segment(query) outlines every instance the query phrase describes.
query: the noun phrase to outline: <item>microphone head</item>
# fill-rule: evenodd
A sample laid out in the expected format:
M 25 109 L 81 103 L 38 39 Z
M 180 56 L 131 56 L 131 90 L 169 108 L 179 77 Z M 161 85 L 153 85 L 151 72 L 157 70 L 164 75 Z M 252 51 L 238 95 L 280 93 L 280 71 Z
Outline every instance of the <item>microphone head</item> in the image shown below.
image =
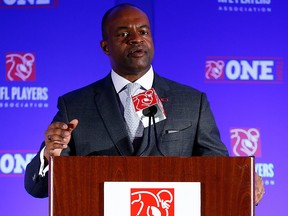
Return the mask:
M 148 117 L 153 116 L 157 113 L 157 107 L 154 105 L 150 107 L 148 107 L 144 109 L 143 110 L 142 112 L 144 116 Z
M 155 123 L 166 119 L 166 116 L 163 105 L 162 105 L 161 101 L 156 92 L 153 88 L 150 89 L 145 91 L 139 94 L 132 97 L 135 110 L 135 111 L 139 117 L 143 124 L 145 128 L 149 126 L 149 121 L 150 117 L 154 116 L 155 120 Z

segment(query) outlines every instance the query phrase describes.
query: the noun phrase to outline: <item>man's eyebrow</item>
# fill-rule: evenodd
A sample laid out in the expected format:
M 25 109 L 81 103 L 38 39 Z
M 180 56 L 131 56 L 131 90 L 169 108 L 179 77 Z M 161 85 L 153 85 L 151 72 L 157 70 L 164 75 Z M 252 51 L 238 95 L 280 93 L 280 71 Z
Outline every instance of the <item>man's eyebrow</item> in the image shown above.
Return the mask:
M 120 26 L 116 28 L 117 31 L 122 30 L 126 30 L 130 28 L 127 26 Z
M 117 30 L 126 30 L 130 28 L 130 26 L 121 26 L 117 27 Z M 138 28 L 145 28 L 150 29 L 150 26 L 145 24 L 144 25 L 140 25 L 136 27 Z
M 140 25 L 139 28 L 145 28 L 150 29 L 150 26 L 145 24 L 144 25 Z

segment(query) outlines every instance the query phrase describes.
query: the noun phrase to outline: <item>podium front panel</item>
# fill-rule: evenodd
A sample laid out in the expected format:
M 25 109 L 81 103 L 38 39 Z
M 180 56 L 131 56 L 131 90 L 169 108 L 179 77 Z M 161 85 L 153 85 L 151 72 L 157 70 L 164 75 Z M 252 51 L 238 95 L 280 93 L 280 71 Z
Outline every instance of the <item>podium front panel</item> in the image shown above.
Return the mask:
M 88 216 L 93 215 L 100 216 L 104 216 L 104 182 L 108 181 L 141 182 L 201 182 L 201 216 L 247 216 L 254 215 L 254 157 L 154 157 L 114 156 L 69 156 L 67 157 L 55 157 L 50 159 L 49 186 L 49 195 L 50 215 L 57 216 Z

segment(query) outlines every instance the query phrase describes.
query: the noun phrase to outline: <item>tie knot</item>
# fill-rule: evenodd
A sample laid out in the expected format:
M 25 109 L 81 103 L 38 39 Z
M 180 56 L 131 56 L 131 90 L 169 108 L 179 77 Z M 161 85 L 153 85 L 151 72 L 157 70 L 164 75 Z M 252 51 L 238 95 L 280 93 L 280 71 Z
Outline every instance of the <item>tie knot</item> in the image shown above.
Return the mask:
M 140 90 L 141 85 L 137 83 L 131 83 L 127 84 L 127 89 L 128 97 L 133 96 L 136 92 L 139 88 Z

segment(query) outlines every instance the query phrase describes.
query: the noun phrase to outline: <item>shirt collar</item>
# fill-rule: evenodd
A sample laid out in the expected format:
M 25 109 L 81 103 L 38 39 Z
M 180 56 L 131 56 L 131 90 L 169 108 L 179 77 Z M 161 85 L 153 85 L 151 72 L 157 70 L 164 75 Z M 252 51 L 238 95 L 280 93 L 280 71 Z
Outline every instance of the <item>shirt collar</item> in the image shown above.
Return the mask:
M 150 68 L 142 77 L 135 81 L 137 83 L 141 85 L 141 87 L 145 89 L 146 90 L 151 89 L 153 84 L 154 74 L 152 66 Z M 118 94 L 128 83 L 132 83 L 130 81 L 124 78 L 118 74 L 112 69 L 111 74 L 112 81 L 116 91 Z

